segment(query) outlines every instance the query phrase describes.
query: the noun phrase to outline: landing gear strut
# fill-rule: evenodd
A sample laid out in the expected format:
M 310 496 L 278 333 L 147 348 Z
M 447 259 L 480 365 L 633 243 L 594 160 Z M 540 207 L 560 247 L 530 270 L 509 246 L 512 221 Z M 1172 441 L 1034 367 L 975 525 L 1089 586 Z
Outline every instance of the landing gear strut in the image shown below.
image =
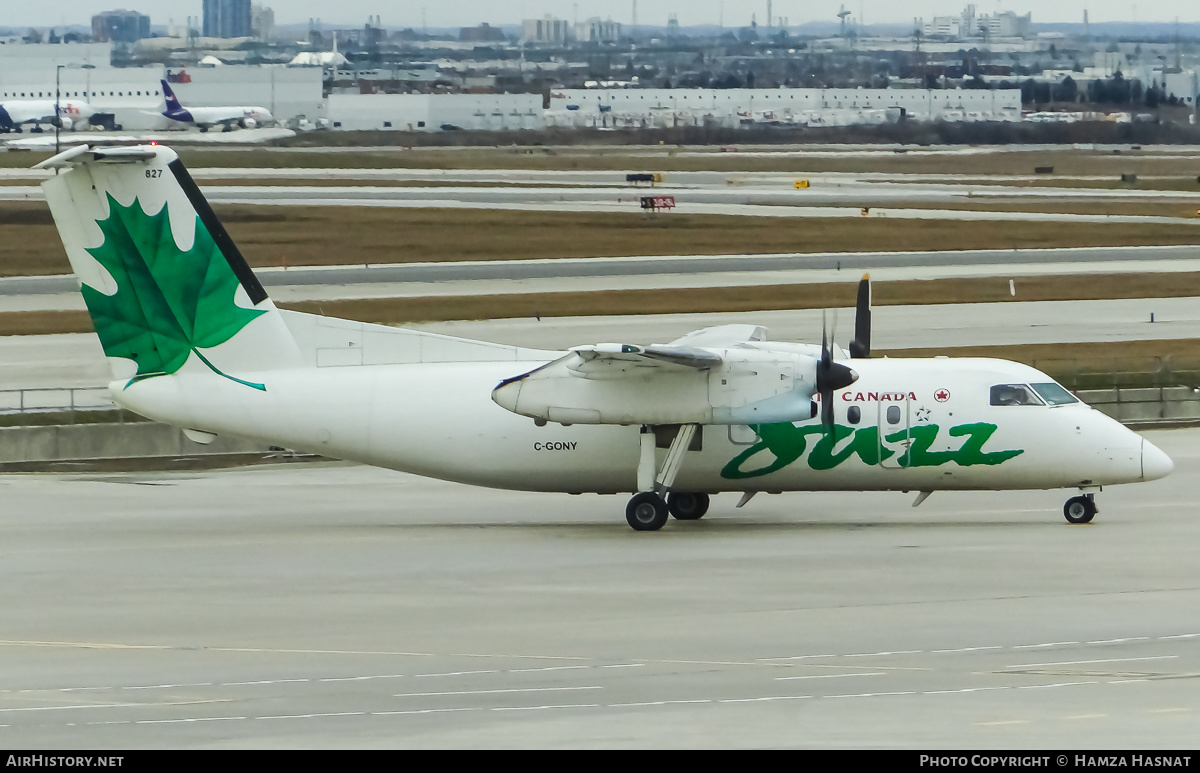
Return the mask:
M 661 529 L 670 514 L 681 520 L 694 520 L 703 516 L 709 507 L 709 498 L 706 493 L 670 492 L 686 453 L 699 427 L 695 424 L 680 425 L 672 441 L 661 469 L 656 472 L 656 437 L 652 426 L 642 426 L 640 437 L 640 453 L 637 471 L 637 493 L 629 501 L 626 511 L 627 522 L 637 531 L 652 531 Z
M 1064 515 L 1067 521 L 1073 524 L 1085 524 L 1091 522 L 1098 510 L 1092 493 L 1089 493 L 1070 498 L 1064 506 Z

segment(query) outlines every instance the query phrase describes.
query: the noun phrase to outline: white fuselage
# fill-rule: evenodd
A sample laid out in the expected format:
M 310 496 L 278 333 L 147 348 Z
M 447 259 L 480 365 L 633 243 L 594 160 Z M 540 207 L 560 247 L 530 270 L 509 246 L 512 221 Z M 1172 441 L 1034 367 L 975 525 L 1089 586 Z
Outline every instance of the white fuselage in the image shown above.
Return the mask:
M 0 103 L 0 125 L 18 126 L 29 123 L 53 123 L 56 112 L 63 120 L 63 126 L 68 127 L 73 123 L 91 116 L 94 111 L 87 102 L 76 99 L 72 100 L 64 99 L 57 101 L 50 99 L 39 99 L 35 100 L 7 100 Z
M 272 114 L 266 108 L 257 106 L 220 106 L 216 107 L 187 107 L 184 115 L 190 116 L 191 120 L 167 115 L 171 120 L 177 123 L 207 127 L 222 125 L 240 126 L 249 123 L 260 127 L 274 122 Z
M 1092 486 L 1141 481 L 1166 474 L 1170 464 L 1163 453 L 1124 426 L 1083 404 L 990 406 L 988 389 L 995 384 L 1049 379 L 1031 368 L 1006 361 L 939 359 L 853 360 L 859 382 L 835 394 L 836 440 L 822 432 L 819 420 L 761 426 L 709 425 L 702 428 L 701 449 L 687 454 L 674 488 L 689 491 L 1039 489 Z M 111 385 L 116 401 L 151 418 L 202 431 L 240 435 L 288 447 L 444 479 L 497 488 L 545 491 L 614 493 L 636 491 L 640 427 L 543 424 L 505 410 L 489 398 L 497 383 L 527 370 L 537 363 L 504 361 L 364 365 L 273 370 L 239 376 L 265 384 L 266 391 L 253 390 L 199 368 L 186 368 L 175 376 Z M 858 425 L 847 422 L 853 406 L 858 407 Z

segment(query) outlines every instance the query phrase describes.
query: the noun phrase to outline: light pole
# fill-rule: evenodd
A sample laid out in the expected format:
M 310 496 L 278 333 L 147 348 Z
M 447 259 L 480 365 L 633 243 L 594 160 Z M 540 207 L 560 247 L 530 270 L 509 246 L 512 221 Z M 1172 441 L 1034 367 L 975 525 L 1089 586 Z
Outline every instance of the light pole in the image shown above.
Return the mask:
M 62 122 L 61 117 L 60 97 L 61 91 L 60 87 L 61 81 L 61 71 L 65 65 L 59 63 L 56 67 L 56 86 L 55 115 L 54 126 L 55 124 L 56 156 L 60 151 L 60 130 Z

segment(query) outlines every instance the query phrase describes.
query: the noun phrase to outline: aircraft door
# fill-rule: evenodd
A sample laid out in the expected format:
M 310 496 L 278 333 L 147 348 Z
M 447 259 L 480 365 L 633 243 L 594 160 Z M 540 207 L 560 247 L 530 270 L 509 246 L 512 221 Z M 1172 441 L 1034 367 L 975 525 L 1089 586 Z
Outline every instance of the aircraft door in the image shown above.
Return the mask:
M 908 452 L 912 442 L 911 431 L 911 406 L 908 397 L 904 396 L 902 400 L 881 400 L 877 403 L 878 409 L 878 424 L 880 451 L 880 467 L 899 469 L 908 467 L 910 463 L 910 456 Z

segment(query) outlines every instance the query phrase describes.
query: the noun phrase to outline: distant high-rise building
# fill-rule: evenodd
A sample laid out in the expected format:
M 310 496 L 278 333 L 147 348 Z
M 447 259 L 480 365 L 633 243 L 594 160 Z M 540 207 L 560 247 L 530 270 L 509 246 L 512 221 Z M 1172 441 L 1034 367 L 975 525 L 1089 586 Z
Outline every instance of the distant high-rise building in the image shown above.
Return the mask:
M 273 9 L 256 3 L 251 5 L 251 30 L 253 35 L 261 40 L 266 40 L 272 37 L 275 22 Z
M 150 36 L 150 20 L 148 16 L 135 11 L 121 10 L 114 10 L 100 13 L 92 17 L 92 33 L 94 42 L 114 42 L 131 43 Z
M 566 44 L 570 39 L 571 35 L 570 24 L 566 21 L 548 15 L 541 19 L 526 19 L 522 21 L 522 31 L 521 42 L 526 43 L 561 45 Z
M 503 42 L 507 39 L 502 29 L 491 26 L 485 22 L 480 25 L 475 27 L 465 27 L 461 28 L 459 38 L 462 41 L 473 42 Z
M 1033 35 L 1032 28 L 1031 13 L 1019 16 L 1012 12 L 998 12 L 992 15 L 977 15 L 975 5 L 967 4 L 959 16 L 937 16 L 929 23 L 920 22 L 924 36 L 962 40 L 982 38 L 1016 37 L 1029 38 Z
M 203 36 L 223 38 L 248 37 L 252 36 L 251 9 L 251 0 L 203 0 Z
M 585 43 L 613 43 L 618 42 L 621 36 L 622 24 L 610 20 L 601 20 L 596 16 L 584 22 L 575 23 L 574 37 L 577 41 Z

